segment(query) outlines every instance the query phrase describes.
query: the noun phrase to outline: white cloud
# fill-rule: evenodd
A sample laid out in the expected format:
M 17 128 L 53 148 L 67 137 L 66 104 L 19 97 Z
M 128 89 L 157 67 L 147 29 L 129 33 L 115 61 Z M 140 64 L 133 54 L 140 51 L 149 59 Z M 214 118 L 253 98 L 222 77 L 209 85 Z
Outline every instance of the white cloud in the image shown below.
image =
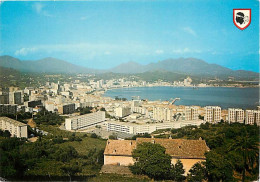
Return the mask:
M 110 55 L 112 53 L 109 51 L 105 51 L 104 54 L 106 55 Z
M 184 27 L 183 30 L 187 33 L 194 36 L 197 36 L 197 33 L 190 27 Z
M 86 16 L 84 16 L 79 18 L 82 20 L 85 20 L 89 18 Z
M 92 58 L 96 56 L 103 55 L 110 55 L 114 52 L 116 52 L 120 54 L 130 54 L 135 55 L 142 54 L 150 50 L 150 47 L 136 43 L 120 44 L 98 43 L 78 43 L 76 44 L 58 44 L 40 45 L 36 45 L 31 47 L 27 47 L 19 48 L 21 49 L 15 51 L 15 55 L 17 55 L 24 56 L 35 52 L 46 53 L 47 55 L 51 55 L 53 53 L 71 53 L 81 55 L 86 58 Z
M 88 15 L 90 16 L 84 16 L 80 17 L 80 20 L 86 20 L 91 18 L 95 16 Z
M 31 53 L 33 53 L 37 51 L 37 48 L 22 48 L 20 49 L 16 51 L 15 50 L 15 55 L 18 56 L 25 56 Z
M 197 50 L 188 48 L 183 48 L 185 49 L 175 49 L 174 48 L 173 53 L 177 54 L 192 53 L 201 53 L 201 50 Z
M 33 10 L 36 11 L 37 14 L 49 17 L 52 17 L 51 13 L 50 15 L 49 12 L 44 9 L 45 7 L 46 6 L 42 3 L 38 2 L 36 4 L 35 2 L 32 6 Z
M 163 54 L 164 52 L 164 50 L 156 50 L 155 53 L 158 54 Z
M 44 6 L 42 3 L 35 3 L 33 6 L 34 10 L 38 13 L 40 14 Z

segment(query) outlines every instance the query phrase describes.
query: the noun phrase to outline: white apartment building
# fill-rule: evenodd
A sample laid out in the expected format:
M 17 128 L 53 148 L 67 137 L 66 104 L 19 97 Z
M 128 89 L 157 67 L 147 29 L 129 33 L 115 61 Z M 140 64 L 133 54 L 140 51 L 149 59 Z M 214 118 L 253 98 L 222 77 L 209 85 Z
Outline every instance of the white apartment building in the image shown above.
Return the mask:
M 146 115 L 148 111 L 145 107 L 132 107 L 131 109 L 133 113 L 137 113 L 141 114 Z
M 134 125 L 131 123 L 127 123 L 112 121 L 108 121 L 110 122 L 106 122 L 105 125 L 106 130 L 108 131 L 121 132 L 129 134 L 134 134 Z
M 140 100 L 133 100 L 131 103 L 131 112 L 133 112 L 133 108 L 136 107 L 138 107 L 142 105 L 142 101 Z
M 118 117 L 122 118 L 123 117 L 127 116 L 131 114 L 131 109 L 128 107 L 119 107 L 115 109 L 115 116 Z
M 185 109 L 185 120 L 189 121 L 192 120 L 196 120 L 200 119 L 197 117 L 199 117 L 198 108 L 196 107 L 186 106 Z
M 103 122 L 104 120 L 105 122 L 105 112 L 103 111 L 98 111 L 98 112 L 87 114 L 79 116 L 69 118 L 65 119 L 65 129 L 68 130 L 76 130 L 90 127 L 95 126 L 98 124 Z
M 204 120 L 207 122 L 212 123 L 216 123 L 221 121 L 221 107 L 217 106 L 206 106 L 205 109 L 205 115 Z
M 7 117 L 0 117 L 0 129 L 4 131 L 4 130 L 8 130 L 11 134 L 12 137 L 24 138 L 28 138 L 27 125 L 18 121 L 11 119 Z
M 23 102 L 23 91 L 17 91 L 13 92 L 9 92 L 9 104 L 22 104 Z
M 233 108 L 229 108 L 228 111 L 228 119 L 229 123 L 235 122 L 244 123 L 245 115 L 244 116 L 244 111 L 243 109 Z
M 175 124 L 176 123 L 171 122 L 165 123 L 161 123 L 143 124 L 130 123 L 114 121 L 110 121 L 105 123 L 106 130 L 109 131 L 121 132 L 130 134 L 134 134 L 134 135 L 138 134 L 151 133 L 159 129 L 161 129 L 174 128 Z
M 194 121 L 177 122 L 173 122 L 155 123 L 150 123 L 140 124 L 125 122 L 112 121 L 108 121 L 104 123 L 104 129 L 105 127 L 107 131 L 121 132 L 134 135 L 139 134 L 149 133 L 149 134 L 157 130 L 161 129 L 165 129 L 180 128 L 189 125 L 195 125 L 199 126 L 202 122 L 203 121 L 196 121 L 192 120 Z
M 58 105 L 58 110 L 59 114 L 71 114 L 75 112 L 75 103 L 70 103 L 66 104 L 62 104 Z
M 173 119 L 173 113 L 171 109 L 162 107 L 153 107 L 153 119 L 159 121 L 172 121 Z
M 259 127 L 260 123 L 260 110 L 246 110 L 245 124 L 248 124 L 253 125 L 255 122 Z
M 183 84 L 184 82 L 184 86 L 191 86 L 192 80 L 190 77 L 186 77 L 188 78 L 184 79 Z

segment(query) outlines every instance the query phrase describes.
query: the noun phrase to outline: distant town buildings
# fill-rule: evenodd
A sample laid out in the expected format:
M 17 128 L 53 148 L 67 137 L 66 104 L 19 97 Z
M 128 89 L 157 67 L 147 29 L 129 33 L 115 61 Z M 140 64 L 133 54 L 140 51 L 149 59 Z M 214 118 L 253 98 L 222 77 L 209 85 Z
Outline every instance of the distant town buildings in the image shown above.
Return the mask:
M 246 113 L 245 124 L 251 124 L 249 125 L 258 124 L 256 125 L 260 126 L 260 110 L 246 110 L 245 113 Z
M 15 104 L 0 104 L 0 114 L 16 114 L 17 112 L 17 105 Z
M 115 116 L 121 118 L 122 118 L 131 114 L 131 108 L 129 107 L 119 107 L 115 109 Z
M 180 128 L 184 126 L 192 125 L 196 125 L 198 126 L 203 122 L 201 121 L 194 121 L 174 122 L 167 122 L 159 123 L 161 122 L 155 123 L 133 123 L 127 122 L 111 121 L 107 121 L 103 123 L 104 127 L 107 131 L 110 131 L 119 132 L 136 135 L 139 134 L 143 134 L 147 133 L 149 134 L 157 130 L 164 129 Z
M 89 127 L 96 126 L 96 125 L 101 123 L 105 121 L 105 112 L 103 111 L 98 111 L 98 112 L 82 115 L 69 118 L 65 119 L 65 129 L 68 130 L 74 130 L 85 129 Z
M 9 104 L 9 95 L 5 93 L 4 92 L 1 96 L 0 94 L 0 104 Z
M 118 96 L 114 99 L 103 95 L 108 89 L 136 87 L 172 86 L 179 87 L 193 87 L 194 90 L 198 87 L 204 87 L 209 85 L 202 83 L 194 85 L 190 77 L 185 78 L 183 81 L 176 81 L 172 82 L 160 80 L 152 82 L 148 82 L 140 80 L 138 82 L 134 77 L 130 79 L 125 77 L 107 80 L 94 78 L 93 75 L 83 75 L 85 80 L 83 83 L 81 75 L 77 75 L 76 80 L 70 79 L 62 83 L 49 81 L 37 88 L 27 87 L 22 90 L 17 87 L 0 88 L 0 115 L 11 114 L 16 114 L 20 112 L 24 112 L 37 113 L 44 109 L 51 112 L 70 117 L 66 119 L 65 126 L 66 130 L 78 130 L 86 128 L 90 130 L 91 126 L 94 130 L 96 125 L 100 125 L 105 132 L 118 132 L 131 135 L 150 133 L 160 129 L 165 129 L 178 128 L 189 125 L 199 125 L 203 122 L 218 123 L 222 119 L 231 123 L 237 122 L 251 125 L 255 123 L 259 125 L 259 106 L 257 110 L 245 110 L 238 108 L 230 108 L 227 110 L 223 110 L 218 106 L 207 106 L 203 108 L 199 106 L 192 106 L 174 105 L 182 98 L 176 98 L 165 101 L 150 101 L 146 99 L 142 99 L 138 96 L 132 96 L 132 100 L 123 99 Z M 73 117 L 70 115 L 79 115 L 78 111 L 85 107 L 93 107 L 93 113 L 85 115 Z M 103 107 L 110 116 L 105 120 L 105 112 L 94 112 L 101 110 Z M 204 115 L 204 120 L 201 119 Z
M 18 87 L 8 87 L 10 88 L 2 89 L 0 92 L 0 104 L 16 104 L 20 105 L 23 104 L 23 94 L 24 94 L 22 90 L 18 90 Z
M 24 105 L 27 107 L 32 107 L 33 108 L 37 106 L 42 105 L 42 104 L 41 100 L 36 100 L 34 101 L 28 101 L 24 102 Z
M 205 109 L 205 115 L 204 119 L 206 122 L 213 123 L 217 123 L 221 121 L 221 107 L 217 106 L 206 106 Z
M 228 111 L 228 119 L 229 123 L 237 122 L 242 123 L 244 123 L 245 116 L 244 115 L 244 111 L 243 109 L 233 108 L 229 108 Z
M 24 138 L 28 138 L 28 136 L 27 125 L 18 121 L 11 119 L 7 117 L 0 117 L 0 128 L 1 130 L 5 130 L 9 131 L 12 137 Z
M 23 94 L 20 90 L 19 92 L 17 91 L 13 92 L 9 92 L 9 104 L 19 104 L 19 105 L 23 103 Z
M 168 121 L 168 122 L 173 120 L 173 114 L 171 109 L 163 107 L 153 107 L 153 119 L 159 121 Z
M 192 79 L 190 77 L 186 77 L 188 78 L 184 79 L 183 83 L 182 81 L 174 81 L 173 85 L 175 86 L 186 87 L 192 87 L 193 86 L 192 83 Z
M 199 119 L 198 108 L 196 107 L 187 106 L 186 108 L 185 106 L 185 120 L 189 120 L 187 121 L 193 120 L 197 120 Z
M 58 106 L 58 113 L 61 114 L 71 114 L 75 112 L 75 103 L 70 103 L 72 104 L 62 104 Z

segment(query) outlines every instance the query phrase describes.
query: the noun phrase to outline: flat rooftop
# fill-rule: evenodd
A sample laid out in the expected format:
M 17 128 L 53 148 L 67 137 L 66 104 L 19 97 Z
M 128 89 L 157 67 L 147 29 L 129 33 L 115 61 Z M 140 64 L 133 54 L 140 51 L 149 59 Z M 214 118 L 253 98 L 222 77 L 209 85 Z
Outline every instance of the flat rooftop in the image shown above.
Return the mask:
M 28 125 L 21 122 L 15 120 L 7 117 L 0 117 L 0 121 L 3 121 L 8 122 L 16 126 L 26 126 Z

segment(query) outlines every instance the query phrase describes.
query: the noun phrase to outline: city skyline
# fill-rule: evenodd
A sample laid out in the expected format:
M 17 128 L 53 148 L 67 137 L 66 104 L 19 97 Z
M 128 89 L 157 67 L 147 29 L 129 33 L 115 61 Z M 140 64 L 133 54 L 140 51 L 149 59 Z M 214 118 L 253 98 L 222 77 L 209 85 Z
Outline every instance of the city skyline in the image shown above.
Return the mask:
M 201 59 L 209 63 L 215 63 L 236 70 L 247 70 L 259 72 L 259 1 L 246 1 L 218 3 L 217 2 L 199 3 L 187 1 L 163 1 L 155 2 L 151 1 L 133 2 L 126 1 L 92 2 L 49 2 L 5 2 L 0 5 L 1 20 L 0 55 L 9 55 L 24 60 L 36 60 L 48 57 L 53 57 L 65 60 L 80 66 L 99 69 L 107 69 L 129 61 L 134 61 L 144 65 L 153 62 L 170 58 L 191 57 Z M 252 20 L 250 26 L 241 32 L 233 23 L 233 8 L 252 8 Z

